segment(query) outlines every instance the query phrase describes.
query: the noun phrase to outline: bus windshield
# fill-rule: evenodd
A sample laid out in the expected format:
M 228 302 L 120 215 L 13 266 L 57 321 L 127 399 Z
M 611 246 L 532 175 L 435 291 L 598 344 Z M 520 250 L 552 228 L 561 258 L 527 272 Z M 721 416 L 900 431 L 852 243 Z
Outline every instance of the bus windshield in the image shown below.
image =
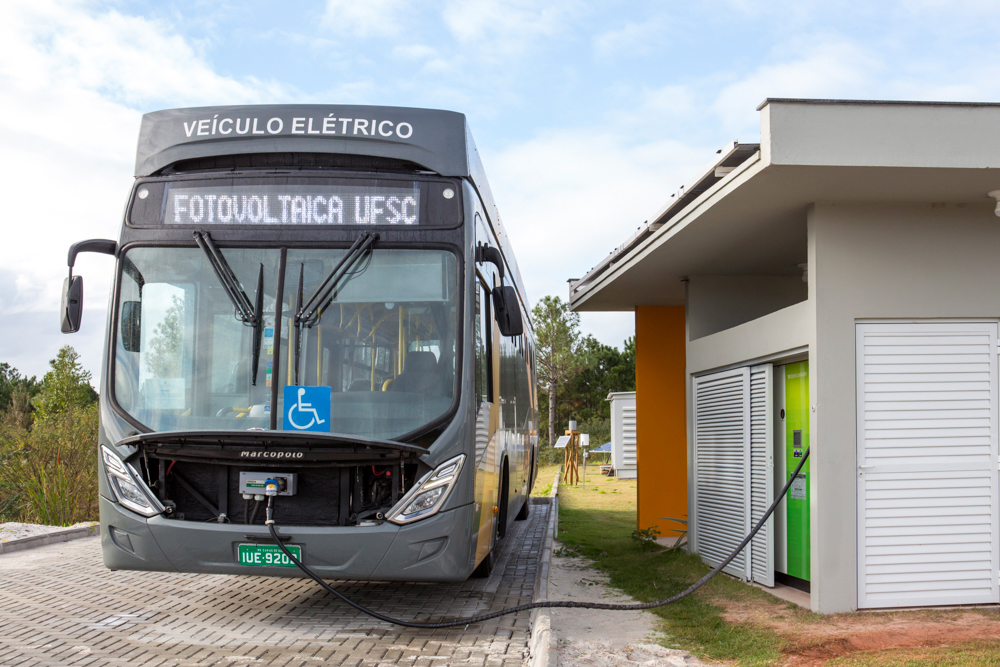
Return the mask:
M 118 405 L 136 421 L 154 431 L 274 428 L 281 430 L 302 430 L 284 415 L 285 395 L 293 401 L 304 386 L 319 422 L 307 430 L 377 438 L 394 438 L 419 428 L 448 412 L 457 393 L 456 348 L 458 321 L 458 277 L 456 256 L 444 250 L 375 249 L 356 262 L 311 322 L 304 323 L 296 337 L 294 317 L 303 300 L 308 300 L 347 252 L 343 249 L 286 249 L 282 281 L 280 248 L 222 248 L 218 249 L 252 303 L 261 304 L 261 339 L 256 378 L 253 382 L 254 326 L 241 319 L 207 256 L 198 248 L 136 247 L 125 253 L 116 315 L 114 393 Z M 330 395 L 329 420 L 325 406 L 316 406 L 314 397 Z M 256 292 L 261 271 L 263 294 L 259 301 Z M 291 363 L 298 357 L 297 374 Z

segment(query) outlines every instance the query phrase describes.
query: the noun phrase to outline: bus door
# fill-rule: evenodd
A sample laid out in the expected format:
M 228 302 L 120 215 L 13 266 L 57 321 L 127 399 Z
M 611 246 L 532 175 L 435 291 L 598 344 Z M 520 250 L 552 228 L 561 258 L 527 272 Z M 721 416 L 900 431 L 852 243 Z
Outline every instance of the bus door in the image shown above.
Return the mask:
M 496 324 L 491 295 L 492 277 L 480 272 L 479 267 L 476 272 L 475 319 L 475 347 L 476 357 L 475 380 L 477 410 L 475 436 L 476 483 L 475 488 L 476 507 L 478 515 L 478 532 L 476 554 L 477 563 L 488 555 L 493 546 L 494 524 L 496 516 L 493 509 L 499 502 L 499 444 L 498 440 L 500 415 L 499 404 L 499 331 Z

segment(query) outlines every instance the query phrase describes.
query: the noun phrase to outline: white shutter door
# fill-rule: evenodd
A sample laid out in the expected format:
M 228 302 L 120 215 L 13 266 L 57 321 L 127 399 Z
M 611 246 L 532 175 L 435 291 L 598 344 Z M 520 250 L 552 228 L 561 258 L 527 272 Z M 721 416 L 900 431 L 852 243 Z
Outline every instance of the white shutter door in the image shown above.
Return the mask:
M 622 437 L 623 459 L 623 467 L 629 469 L 635 469 L 637 465 L 636 410 L 634 400 L 622 405 Z
M 717 564 L 723 561 L 748 533 L 749 505 L 749 368 L 741 368 L 694 379 L 695 501 L 696 522 L 695 526 L 696 550 L 708 563 Z M 725 568 L 728 573 L 747 580 L 750 576 L 748 554 L 749 549 L 745 549 Z
M 750 437 L 751 505 L 749 526 L 753 528 L 764 514 L 774 498 L 773 479 L 773 419 L 772 364 L 750 368 Z M 764 524 L 748 547 L 751 551 L 751 570 L 752 580 L 763 585 L 774 587 L 774 542 L 773 531 L 774 519 L 773 514 Z
M 856 324 L 858 427 L 858 490 L 859 608 L 990 603 L 1000 602 L 998 522 L 998 416 L 997 323 L 937 323 Z

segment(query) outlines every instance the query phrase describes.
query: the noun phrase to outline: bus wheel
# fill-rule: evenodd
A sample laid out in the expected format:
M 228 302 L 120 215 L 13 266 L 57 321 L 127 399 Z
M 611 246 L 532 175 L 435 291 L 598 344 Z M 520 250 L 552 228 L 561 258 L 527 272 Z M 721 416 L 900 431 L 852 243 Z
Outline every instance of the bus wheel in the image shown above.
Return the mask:
M 496 562 L 496 555 L 495 557 L 496 548 L 492 549 L 480 563 L 473 572 L 471 576 L 473 578 L 488 578 L 492 572 Z
M 523 505 L 518 513 L 515 518 L 516 521 L 523 521 L 529 518 L 530 510 L 530 497 L 525 497 Z
M 507 492 L 508 486 L 506 465 L 502 474 L 499 498 L 500 505 L 494 525 L 493 545 L 490 551 L 473 572 L 471 576 L 474 578 L 485 578 L 490 576 L 496 563 L 496 553 L 502 540 L 505 535 L 505 528 L 507 513 Z
M 488 578 L 494 569 L 496 562 L 496 556 L 502 537 L 500 528 L 501 524 L 500 517 L 504 515 L 502 508 L 495 523 L 492 548 L 486 556 L 472 573 L 472 578 Z M 500 502 L 505 504 L 505 499 Z

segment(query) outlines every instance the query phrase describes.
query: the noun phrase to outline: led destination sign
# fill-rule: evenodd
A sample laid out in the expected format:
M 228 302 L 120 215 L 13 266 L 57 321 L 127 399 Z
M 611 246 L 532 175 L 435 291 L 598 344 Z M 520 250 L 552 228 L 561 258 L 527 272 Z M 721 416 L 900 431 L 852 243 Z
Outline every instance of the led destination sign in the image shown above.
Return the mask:
M 169 188 L 164 209 L 164 223 L 180 225 L 420 225 L 420 191 L 418 187 L 404 188 L 349 186 L 305 186 L 254 185 L 218 187 Z

